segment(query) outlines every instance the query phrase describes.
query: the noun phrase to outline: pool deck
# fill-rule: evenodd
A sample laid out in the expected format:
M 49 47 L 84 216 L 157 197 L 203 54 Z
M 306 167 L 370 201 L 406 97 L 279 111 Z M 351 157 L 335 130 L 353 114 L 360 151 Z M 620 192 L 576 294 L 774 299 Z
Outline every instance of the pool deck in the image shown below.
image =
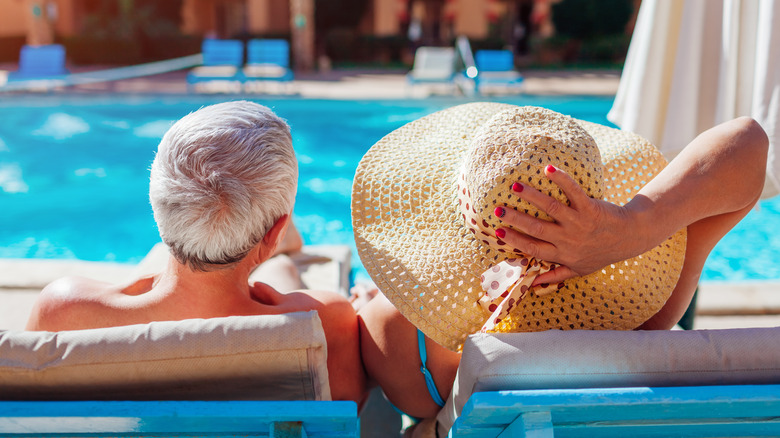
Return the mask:
M 128 279 L 138 272 L 138 266 L 122 264 L 73 261 L 0 259 L 0 329 L 22 329 L 38 291 L 49 282 L 64 275 L 78 275 L 111 282 Z M 700 285 L 695 328 L 708 329 L 723 328 L 780 326 L 780 279 L 773 281 L 728 283 L 705 282 Z M 453 92 L 429 86 L 416 86 L 412 89 L 406 82 L 404 71 L 349 70 L 312 74 L 299 74 L 288 89 L 267 89 L 268 94 L 288 93 L 305 98 L 336 99 L 404 99 Z M 616 71 L 523 71 L 525 78 L 523 93 L 538 95 L 592 95 L 607 96 L 616 94 L 620 73 Z M 73 94 L 154 94 L 189 95 L 184 72 L 179 71 L 150 77 L 79 86 L 51 92 Z M 24 99 L 25 93 L 0 94 L 0 99 Z M 14 70 L 15 65 L 0 65 L 0 72 Z
M 289 86 L 283 87 L 271 82 L 256 96 L 271 95 L 291 95 L 306 98 L 331 99 L 390 99 L 423 98 L 432 95 L 460 95 L 456 89 L 438 84 L 421 84 L 410 87 L 406 79 L 406 70 L 349 69 L 345 70 L 335 70 L 325 73 L 299 73 Z M 541 95 L 615 95 L 621 72 L 613 70 L 560 71 L 552 70 L 531 70 L 523 73 L 525 79 L 519 91 L 526 94 Z M 115 93 L 122 94 L 156 94 L 185 95 L 190 94 L 186 81 L 186 71 L 177 71 L 153 76 L 75 86 L 56 90 L 52 93 L 85 94 Z M 5 82 L 5 74 L 16 69 L 14 64 L 0 64 L 0 84 Z M 71 69 L 74 73 L 101 69 L 97 67 L 88 69 Z M 10 93 L 4 96 L 24 96 L 19 93 Z

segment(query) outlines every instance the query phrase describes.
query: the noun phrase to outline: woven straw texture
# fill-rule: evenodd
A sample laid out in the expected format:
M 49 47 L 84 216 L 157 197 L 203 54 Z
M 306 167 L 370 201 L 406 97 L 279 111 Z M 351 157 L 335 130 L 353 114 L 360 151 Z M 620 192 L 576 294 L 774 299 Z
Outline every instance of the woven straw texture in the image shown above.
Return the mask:
M 430 338 L 448 348 L 457 351 L 468 334 L 478 332 L 489 316 L 477 303 L 484 292 L 480 284 L 481 273 L 505 259 L 519 257 L 494 238 L 499 221 L 493 215 L 493 207 L 499 203 L 548 219 L 542 212 L 511 195 L 510 184 L 520 180 L 566 203 L 565 195 L 544 176 L 543 169 L 549 163 L 563 169 L 581 183 L 589 195 L 622 205 L 667 164 L 655 147 L 637 135 L 569 118 L 548 110 L 494 103 L 472 103 L 437 112 L 401 127 L 384 137 L 365 154 L 357 169 L 352 192 L 352 213 L 356 244 L 361 261 L 376 284 L 401 313 Z M 530 292 L 497 327 L 497 331 L 510 332 L 555 329 L 634 329 L 663 307 L 678 279 L 684 256 L 685 230 L 681 230 L 652 251 L 581 278 L 570 279 L 554 292 L 542 297 Z M 476 200 L 464 208 L 464 200 Z

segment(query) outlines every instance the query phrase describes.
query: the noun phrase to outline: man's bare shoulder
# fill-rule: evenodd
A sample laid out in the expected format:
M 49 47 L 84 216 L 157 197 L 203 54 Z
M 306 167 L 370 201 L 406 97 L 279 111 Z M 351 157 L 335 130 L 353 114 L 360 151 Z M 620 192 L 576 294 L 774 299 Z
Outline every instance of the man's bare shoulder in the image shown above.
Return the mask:
M 29 317 L 27 326 L 27 330 L 48 330 L 52 331 L 84 328 L 78 321 L 89 321 L 91 318 L 81 318 L 82 315 L 89 315 L 105 305 L 106 299 L 117 292 L 117 287 L 107 283 L 81 277 L 63 277 L 47 285 L 40 293 Z

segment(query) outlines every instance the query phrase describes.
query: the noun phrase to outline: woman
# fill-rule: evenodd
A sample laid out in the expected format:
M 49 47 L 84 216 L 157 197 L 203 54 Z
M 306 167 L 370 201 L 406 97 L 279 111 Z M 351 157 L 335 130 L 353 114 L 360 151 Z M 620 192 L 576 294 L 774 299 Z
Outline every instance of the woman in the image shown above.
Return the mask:
M 649 143 L 634 135 L 561 116 L 545 110 L 498 104 L 469 104 L 436 113 L 396 130 L 371 148 L 358 168 L 353 189 L 353 223 L 359 255 L 382 293 L 360 310 L 362 356 L 367 372 L 395 406 L 414 417 L 435 417 L 453 384 L 460 357 L 457 350 L 464 337 L 475 331 L 520 331 L 553 329 L 669 329 L 678 321 L 689 304 L 707 256 L 717 242 L 756 204 L 763 186 L 768 140 L 760 125 L 748 118 L 735 119 L 702 133 L 667 166 Z M 523 271 L 495 294 L 489 290 L 491 272 L 518 271 Z

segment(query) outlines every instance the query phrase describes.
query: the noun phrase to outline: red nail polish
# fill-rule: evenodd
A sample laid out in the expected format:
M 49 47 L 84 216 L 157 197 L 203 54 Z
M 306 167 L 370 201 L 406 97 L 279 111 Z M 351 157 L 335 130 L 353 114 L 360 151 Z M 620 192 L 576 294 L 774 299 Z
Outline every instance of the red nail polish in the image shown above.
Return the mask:
M 494 211 L 494 215 L 499 218 L 502 218 L 505 214 L 505 209 L 501 207 L 496 207 Z
M 507 232 L 503 229 L 499 228 L 498 230 L 497 228 L 495 233 L 498 238 L 502 239 L 505 237 L 506 233 Z
M 512 190 L 519 193 L 523 191 L 524 187 L 522 184 L 514 182 L 512 186 Z
M 549 173 L 554 173 L 556 170 L 555 166 L 549 165 L 546 167 L 546 171 Z

